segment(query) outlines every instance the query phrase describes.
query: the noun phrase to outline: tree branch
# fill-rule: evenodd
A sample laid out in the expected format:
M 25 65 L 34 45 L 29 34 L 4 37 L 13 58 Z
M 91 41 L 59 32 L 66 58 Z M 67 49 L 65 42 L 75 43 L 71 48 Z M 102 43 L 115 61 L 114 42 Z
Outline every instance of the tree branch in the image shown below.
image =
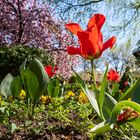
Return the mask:
M 12 3 L 11 3 L 7 0 L 5 0 L 5 3 L 11 7 L 12 7 L 12 8 L 15 13 L 16 14 L 17 14 L 17 10 Z
M 98 0 L 96 1 L 94 0 L 86 3 L 73 5 L 73 4 L 65 2 L 62 0 L 59 1 L 73 7 L 78 6 L 84 6 L 89 5 L 93 3 L 97 3 L 102 1 L 104 0 Z
M 22 33 L 23 35 L 23 29 L 22 16 L 21 10 L 20 1 L 18 0 L 17 3 L 18 9 L 18 13 L 19 23 L 19 27 L 18 38 L 17 43 L 21 43 Z

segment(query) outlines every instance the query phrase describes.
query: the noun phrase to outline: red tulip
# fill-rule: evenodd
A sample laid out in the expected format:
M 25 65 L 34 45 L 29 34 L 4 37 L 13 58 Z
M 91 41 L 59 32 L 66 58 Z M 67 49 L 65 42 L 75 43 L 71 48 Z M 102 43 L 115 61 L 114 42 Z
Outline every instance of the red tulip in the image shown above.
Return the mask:
M 88 25 L 86 30 L 82 30 L 79 24 L 75 23 L 65 24 L 65 27 L 74 34 L 78 36 L 80 48 L 76 48 L 72 46 L 68 46 L 67 48 L 68 54 L 73 55 L 80 54 L 83 58 L 93 60 L 91 59 L 99 58 L 106 49 L 110 47 L 111 48 L 112 48 L 116 40 L 116 38 L 114 37 L 110 38 L 109 40 L 104 43 L 103 42 L 103 37 L 101 32 L 101 28 L 105 21 L 105 16 L 100 14 L 94 14 L 89 21 Z
M 118 115 L 117 117 L 117 121 L 126 121 L 128 118 L 127 112 L 126 111 L 124 112 L 123 113 Z
M 53 77 L 58 69 L 55 65 L 54 69 L 51 65 L 47 65 L 49 66 L 45 66 L 45 70 L 47 73 L 49 77 Z
M 140 116 L 139 113 L 129 108 L 127 109 L 125 109 L 125 111 L 117 116 L 117 121 L 122 121 L 120 122 L 127 121 L 129 119 L 139 118 L 138 117 Z
M 119 82 L 120 80 L 120 75 L 118 74 L 119 73 L 112 69 L 108 72 L 107 77 L 107 78 L 109 81 L 116 82 L 114 81 Z

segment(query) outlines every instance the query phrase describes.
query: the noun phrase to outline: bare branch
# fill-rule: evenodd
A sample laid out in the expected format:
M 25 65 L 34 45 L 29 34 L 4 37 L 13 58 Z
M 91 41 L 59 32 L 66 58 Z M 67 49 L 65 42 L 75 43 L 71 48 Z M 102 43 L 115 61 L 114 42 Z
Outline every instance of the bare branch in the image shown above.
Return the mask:
M 93 3 L 97 3 L 102 1 L 104 0 L 98 0 L 96 1 L 94 0 L 86 3 L 73 5 L 73 4 L 65 2 L 62 0 L 59 1 L 73 7 L 78 6 L 79 7 L 80 6 L 84 6 L 89 5 Z
M 5 0 L 5 4 L 9 5 L 13 10 L 15 13 L 16 14 L 17 14 L 17 10 L 14 5 L 7 0 Z

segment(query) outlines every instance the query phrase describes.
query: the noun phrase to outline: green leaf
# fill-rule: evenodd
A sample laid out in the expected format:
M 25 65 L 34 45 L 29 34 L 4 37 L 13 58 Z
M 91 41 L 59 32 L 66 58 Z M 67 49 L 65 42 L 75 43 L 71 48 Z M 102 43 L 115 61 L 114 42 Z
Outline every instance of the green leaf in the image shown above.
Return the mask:
M 114 86 L 112 90 L 112 96 L 116 96 L 115 95 L 119 90 L 119 85 L 116 81 L 114 84 Z
M 26 66 L 26 60 L 25 60 L 20 67 L 20 76 L 23 84 L 25 85 L 25 80 L 24 77 L 25 79 Z
M 102 110 L 103 110 L 103 114 L 105 119 L 106 120 L 110 119 L 110 116 L 113 109 L 117 103 L 117 102 L 113 97 L 106 93 L 105 94 L 105 98 Z
M 12 81 L 14 78 L 10 73 L 6 75 L 6 76 L 2 81 L 0 87 L 0 89 L 2 93 L 5 97 L 6 98 L 7 98 L 12 95 L 11 92 L 10 85 Z
M 110 119 L 111 121 L 111 123 L 115 123 L 117 119 L 117 117 L 120 112 L 123 108 L 129 107 L 136 111 L 137 112 L 139 112 L 140 114 L 140 105 L 132 101 L 130 101 L 124 100 L 126 101 L 122 101 L 116 104 L 116 105 L 112 111 Z
M 11 123 L 13 124 L 10 124 L 9 129 L 10 127 L 10 131 L 13 135 L 13 133 L 17 128 L 16 124 L 15 123 Z
M 132 100 L 133 101 L 139 104 L 140 104 L 140 83 L 139 85 L 133 93 L 131 98 Z
M 106 132 L 111 130 L 110 124 L 106 121 L 103 121 L 103 122 L 97 125 L 89 131 L 92 132 L 96 134 L 96 135 L 100 135 L 105 133 Z
M 47 87 L 48 91 L 48 95 L 52 97 L 60 97 L 60 93 L 59 95 L 60 91 L 60 87 L 59 82 L 57 79 L 55 79 L 51 80 L 48 84 L 48 89 Z
M 0 107 L 0 110 L 3 114 L 7 108 L 8 107 L 3 106 L 5 107 Z
M 101 88 L 99 96 L 99 103 L 100 113 L 102 116 L 103 118 L 103 114 L 102 110 L 104 102 L 105 97 L 105 93 L 107 85 L 107 76 L 108 66 L 107 66 L 103 79 L 101 86 Z
M 25 77 L 25 83 L 26 89 L 32 100 L 34 102 L 43 94 L 46 89 L 47 85 L 49 81 L 48 75 L 47 75 L 43 65 L 42 64 L 39 60 L 35 59 L 34 60 L 33 59 L 27 67 Z
M 20 76 L 16 76 L 12 81 L 10 86 L 11 92 L 13 98 L 17 97 L 19 95 L 22 88 L 22 85 Z
M 100 113 L 99 107 L 98 104 L 96 97 L 95 93 L 96 94 L 98 94 L 93 91 L 87 89 L 85 90 L 84 91 L 84 92 L 88 98 L 92 106 L 99 116 L 102 117 Z
M 76 75 L 76 77 L 78 81 L 81 86 L 82 89 L 86 95 L 90 102 L 92 106 L 99 116 L 101 116 L 98 104 L 97 100 L 98 101 L 96 94 L 99 94 L 94 92 L 95 91 L 88 90 L 87 85 L 86 84 L 78 74 L 74 71 L 74 72 Z
M 133 119 L 127 122 L 132 126 L 140 133 L 140 118 L 137 118 Z
M 86 84 L 80 76 L 73 70 L 76 75 L 76 77 L 82 88 L 85 89 L 87 88 Z
M 120 97 L 119 101 L 126 100 L 128 100 L 128 98 L 132 98 L 134 92 L 138 87 L 140 84 L 140 79 L 138 79 L 125 93 Z M 134 98 L 134 97 L 133 96 L 133 98 Z

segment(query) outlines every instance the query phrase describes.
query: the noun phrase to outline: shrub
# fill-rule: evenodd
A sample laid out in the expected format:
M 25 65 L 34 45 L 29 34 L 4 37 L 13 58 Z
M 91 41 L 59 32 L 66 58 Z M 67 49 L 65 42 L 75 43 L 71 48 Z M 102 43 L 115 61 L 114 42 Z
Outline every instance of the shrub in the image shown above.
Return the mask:
M 34 58 L 36 58 L 41 61 L 44 65 L 52 64 L 51 58 L 49 56 L 47 52 L 43 49 L 26 46 L 19 45 L 15 46 L 9 47 L 6 46 L 0 47 L 0 81 L 10 72 L 13 76 L 17 75 L 19 71 L 19 67 L 25 59 L 27 59 L 27 63 L 29 63 L 29 61 L 30 61 Z

